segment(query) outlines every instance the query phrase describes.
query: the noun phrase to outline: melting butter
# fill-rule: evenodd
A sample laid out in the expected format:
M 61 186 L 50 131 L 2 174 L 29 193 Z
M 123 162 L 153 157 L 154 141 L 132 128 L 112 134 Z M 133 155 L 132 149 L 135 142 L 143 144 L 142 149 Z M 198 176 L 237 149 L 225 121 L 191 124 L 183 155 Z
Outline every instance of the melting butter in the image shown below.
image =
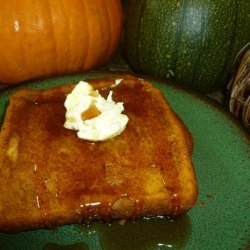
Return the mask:
M 78 137 L 89 141 L 103 141 L 109 139 L 118 135 L 122 133 L 126 127 L 129 119 L 126 115 L 122 114 L 124 107 L 122 102 L 115 103 L 112 98 L 112 91 L 109 92 L 107 99 L 103 98 L 98 91 L 94 90 L 92 86 L 88 82 L 80 81 L 75 87 L 71 93 L 67 97 L 65 101 L 64 105 L 66 109 L 66 120 L 64 124 L 65 128 L 74 130 L 78 131 L 77 134 Z

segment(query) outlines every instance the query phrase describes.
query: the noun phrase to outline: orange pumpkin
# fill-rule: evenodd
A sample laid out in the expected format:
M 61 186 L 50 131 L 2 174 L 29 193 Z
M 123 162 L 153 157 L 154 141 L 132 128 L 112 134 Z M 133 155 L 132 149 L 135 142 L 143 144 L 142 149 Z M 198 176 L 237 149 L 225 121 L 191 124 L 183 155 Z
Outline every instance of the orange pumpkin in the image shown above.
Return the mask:
M 120 38 L 122 22 L 122 9 L 120 0 L 35 0 L 37 1 L 25 0 L 19 1 L 13 0 L 1 1 L 0 16 L 0 82 L 7 84 L 16 84 L 23 81 L 31 79 L 55 75 L 86 71 L 105 63 L 112 55 L 118 46 Z

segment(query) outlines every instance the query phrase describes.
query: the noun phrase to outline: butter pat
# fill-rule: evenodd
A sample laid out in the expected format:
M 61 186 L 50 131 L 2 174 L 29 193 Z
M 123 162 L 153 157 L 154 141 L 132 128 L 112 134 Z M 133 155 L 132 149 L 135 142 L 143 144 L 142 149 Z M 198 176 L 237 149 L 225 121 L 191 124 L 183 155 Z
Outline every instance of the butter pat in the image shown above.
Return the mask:
M 74 130 L 78 131 L 77 134 L 78 137 L 89 141 L 103 141 L 109 139 L 118 135 L 122 133 L 126 127 L 128 121 L 128 117 L 121 113 L 125 110 L 122 102 L 115 103 L 112 98 L 112 90 L 106 99 L 101 96 L 98 91 L 94 90 L 92 86 L 86 82 L 80 81 L 75 87 L 71 93 L 67 97 L 65 101 L 64 105 L 66 109 L 66 120 L 64 124 L 65 128 Z

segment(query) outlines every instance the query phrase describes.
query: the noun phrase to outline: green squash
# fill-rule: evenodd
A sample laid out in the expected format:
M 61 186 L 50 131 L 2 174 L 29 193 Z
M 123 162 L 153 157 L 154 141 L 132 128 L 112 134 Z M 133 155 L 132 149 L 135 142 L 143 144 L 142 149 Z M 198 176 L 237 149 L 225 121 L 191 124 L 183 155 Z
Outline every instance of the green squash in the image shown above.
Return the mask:
M 194 89 L 206 92 L 218 89 L 226 84 L 233 61 L 239 51 L 246 43 L 250 41 L 250 0 L 129 0 L 126 7 L 126 19 L 124 39 L 124 52 L 128 62 L 133 69 L 138 72 L 150 74 L 158 77 L 170 79 L 173 81 L 186 85 Z

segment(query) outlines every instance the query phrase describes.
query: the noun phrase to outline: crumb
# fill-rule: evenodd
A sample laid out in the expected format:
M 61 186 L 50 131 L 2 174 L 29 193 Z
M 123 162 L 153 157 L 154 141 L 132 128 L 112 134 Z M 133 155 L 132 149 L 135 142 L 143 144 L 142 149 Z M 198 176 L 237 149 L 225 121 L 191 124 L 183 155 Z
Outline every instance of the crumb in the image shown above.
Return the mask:
M 213 195 L 209 195 L 208 193 L 207 197 L 209 200 L 213 200 L 214 198 L 214 196 Z
M 202 207 L 205 206 L 206 202 L 205 204 L 205 201 L 200 201 L 197 203 L 197 207 L 198 206 Z
M 120 221 L 119 219 L 119 224 L 122 225 L 123 225 L 127 222 L 126 221 L 125 219 L 121 219 Z

